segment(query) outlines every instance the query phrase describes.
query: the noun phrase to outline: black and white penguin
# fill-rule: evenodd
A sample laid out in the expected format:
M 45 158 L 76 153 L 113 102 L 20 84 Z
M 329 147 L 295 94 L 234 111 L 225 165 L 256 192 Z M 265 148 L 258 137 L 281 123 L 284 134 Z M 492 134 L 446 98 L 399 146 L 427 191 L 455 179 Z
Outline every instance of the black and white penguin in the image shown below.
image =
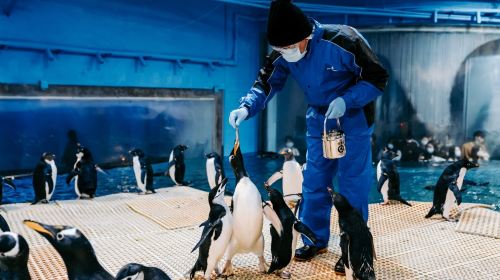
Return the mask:
M 14 190 L 16 190 L 16 186 L 13 181 L 13 179 L 8 177 L 4 177 L 0 176 L 0 204 L 2 203 L 3 199 L 3 191 L 4 185 L 9 187 L 13 189 Z
M 465 175 L 469 169 L 480 167 L 479 164 L 472 162 L 467 159 L 462 159 L 446 167 L 445 169 L 439 178 L 437 183 L 434 189 L 433 206 L 425 217 L 425 218 L 429 218 L 436 214 L 441 214 L 445 219 L 450 220 L 450 213 L 456 201 L 459 206 L 462 201 L 461 189 L 463 185 Z
M 151 163 L 142 150 L 138 148 L 135 148 L 128 152 L 133 158 L 133 169 L 137 184 L 138 187 L 143 194 L 150 193 L 155 193 L 153 186 L 153 169 Z
M 45 152 L 42 155 L 39 161 L 36 165 L 33 172 L 33 187 L 35 196 L 32 204 L 43 203 L 48 203 L 54 193 L 57 179 L 57 168 L 54 160 L 55 156 L 54 154 Z
M 373 263 L 375 256 L 373 237 L 361 214 L 353 208 L 345 197 L 337 193 L 332 193 L 332 197 L 333 203 L 338 212 L 339 217 L 340 239 L 340 244 L 345 271 L 347 279 L 370 280 L 375 280 L 375 273 Z
M 101 169 L 95 164 L 95 163 L 90 150 L 84 147 L 80 146 L 78 150 L 76 155 L 77 159 L 74 165 L 73 170 L 69 173 L 66 179 L 66 183 L 69 185 L 72 179 L 74 178 L 74 188 L 75 192 L 79 198 L 85 199 L 94 197 L 97 187 L 97 171 Z
M 233 215 L 233 232 L 231 240 L 227 250 L 227 260 L 224 269 L 224 275 L 234 275 L 232 263 L 232 259 L 235 254 L 251 252 L 257 255 L 259 259 L 259 270 L 264 273 L 267 271 L 265 260 L 263 255 L 264 251 L 264 238 L 262 233 L 263 219 L 262 199 L 259 191 L 253 182 L 249 178 L 245 169 L 238 136 L 238 131 L 236 140 L 232 151 L 229 158 L 230 163 L 236 178 L 236 185 L 232 201 Z
M 56 250 L 62 258 L 66 267 L 69 280 L 112 280 L 116 279 L 110 273 L 105 270 L 99 262 L 92 246 L 88 239 L 78 229 L 68 226 L 54 225 L 47 225 L 39 222 L 28 220 L 24 220 L 24 224 L 37 232 L 45 238 Z
M 273 174 L 267 181 L 264 185 L 270 186 L 279 179 L 283 180 L 282 187 L 283 185 L 283 193 L 285 201 L 291 206 L 295 205 L 301 197 L 302 193 L 303 173 L 302 174 L 303 169 L 299 163 L 295 159 L 293 150 L 289 148 L 285 148 L 279 153 L 285 157 L 283 166 L 281 170 Z
M 411 204 L 409 203 L 400 196 L 400 179 L 396 164 L 394 163 L 393 158 L 399 156 L 391 150 L 384 149 L 380 160 L 377 166 L 377 190 L 382 194 L 384 202 L 381 205 L 385 205 L 389 203 L 389 200 L 393 200 L 398 201 L 406 205 L 411 206 Z
M 20 235 L 9 231 L 6 231 L 0 234 L 0 280 L 27 280 L 31 279 L 28 268 L 29 248 L 28 244 L 24 238 Z
M 170 154 L 168 167 L 166 172 L 168 175 L 176 185 L 182 185 L 186 186 L 190 184 L 190 182 L 184 181 L 185 171 L 184 155 L 184 151 L 188 149 L 188 147 L 184 145 L 177 145 L 171 152 Z
M 264 214 L 271 223 L 270 229 L 271 239 L 272 237 L 271 246 L 272 260 L 267 273 L 271 273 L 275 272 L 283 278 L 290 278 L 290 273 L 284 270 L 291 262 L 294 256 L 298 238 L 300 232 L 315 244 L 317 241 L 316 236 L 307 226 L 297 219 L 295 215 L 288 206 L 282 194 L 278 191 L 265 185 L 267 191 L 272 205 L 266 203 L 264 206 Z
M 164 272 L 160 269 L 155 267 L 150 267 L 144 266 L 140 264 L 135 263 L 131 263 L 122 267 L 117 274 L 116 280 L 171 280 L 171 278 Z
M 210 191 L 208 201 L 209 201 L 210 209 L 208 220 L 201 224 L 200 226 L 204 226 L 201 238 L 200 239 L 191 252 L 192 252 L 199 248 L 199 254 L 196 262 L 190 273 L 190 278 L 193 279 L 197 271 L 202 271 L 206 280 L 210 280 L 213 271 L 218 276 L 218 264 L 221 258 L 222 258 L 231 239 L 233 228 L 233 220 L 231 212 L 224 199 L 225 187 L 227 183 L 227 178 L 225 178 Z
M 208 182 L 211 189 L 212 189 L 218 184 L 225 178 L 225 174 L 223 166 L 222 159 L 220 155 L 214 152 L 213 152 L 206 155 L 207 160 L 206 161 L 206 170 Z

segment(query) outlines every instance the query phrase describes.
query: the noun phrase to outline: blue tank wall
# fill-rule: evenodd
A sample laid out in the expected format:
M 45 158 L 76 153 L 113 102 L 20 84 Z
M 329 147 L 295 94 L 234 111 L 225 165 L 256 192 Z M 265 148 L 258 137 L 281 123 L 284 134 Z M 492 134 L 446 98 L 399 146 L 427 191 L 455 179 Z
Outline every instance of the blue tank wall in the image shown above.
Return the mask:
M 16 1 L 9 15 L 0 14 L 0 83 L 16 83 L 37 84 L 41 81 L 55 85 L 88 85 L 109 86 L 220 89 L 224 91 L 223 136 L 226 154 L 234 140 L 234 133 L 227 123 L 229 111 L 238 105 L 238 99 L 246 92 L 253 82 L 262 58 L 259 50 L 264 43 L 263 36 L 266 11 L 228 6 L 221 2 L 186 0 L 182 1 L 124 0 L 50 0 L 44 1 L 27 0 Z M 257 118 L 242 124 L 241 135 L 242 149 L 246 152 L 256 152 L 258 140 Z M 73 50 L 71 54 L 64 52 L 58 53 L 56 49 Z M 49 54 L 32 48 L 53 50 Z M 102 53 L 102 59 L 97 57 L 97 53 Z M 145 60 L 143 64 L 140 59 L 142 55 Z M 185 62 L 188 58 L 195 62 Z M 12 45 L 17 47 L 1 47 Z M 180 64 L 171 59 L 177 59 Z

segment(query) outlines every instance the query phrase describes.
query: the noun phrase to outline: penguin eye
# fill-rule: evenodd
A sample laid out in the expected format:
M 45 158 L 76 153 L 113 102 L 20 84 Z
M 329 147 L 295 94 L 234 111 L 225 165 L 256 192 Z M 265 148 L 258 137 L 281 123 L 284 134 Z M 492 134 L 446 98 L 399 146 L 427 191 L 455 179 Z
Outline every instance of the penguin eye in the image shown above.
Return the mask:
M 64 235 L 61 233 L 57 233 L 56 238 L 59 242 L 60 241 L 64 238 Z

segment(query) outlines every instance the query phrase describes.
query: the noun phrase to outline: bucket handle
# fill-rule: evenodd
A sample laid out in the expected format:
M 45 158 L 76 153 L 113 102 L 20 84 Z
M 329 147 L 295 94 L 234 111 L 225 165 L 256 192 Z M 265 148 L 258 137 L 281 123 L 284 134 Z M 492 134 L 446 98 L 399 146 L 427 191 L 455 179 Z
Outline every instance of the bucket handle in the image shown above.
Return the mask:
M 323 132 L 325 136 L 327 135 L 326 130 L 326 124 L 328 119 L 326 116 L 324 119 L 324 130 Z M 340 122 L 339 118 L 336 118 L 338 128 L 341 130 L 342 130 L 340 123 Z

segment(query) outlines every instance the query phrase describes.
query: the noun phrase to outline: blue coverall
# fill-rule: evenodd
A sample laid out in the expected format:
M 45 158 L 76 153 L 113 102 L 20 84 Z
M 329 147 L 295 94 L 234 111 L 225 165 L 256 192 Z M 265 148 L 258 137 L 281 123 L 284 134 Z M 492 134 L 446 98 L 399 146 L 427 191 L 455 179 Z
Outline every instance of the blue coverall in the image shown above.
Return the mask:
M 387 82 L 388 75 L 366 41 L 354 28 L 343 25 L 322 25 L 311 19 L 314 25 L 313 36 L 308 45 L 306 55 L 298 62 L 288 63 L 279 52 L 273 51 L 268 57 L 249 93 L 241 99 L 241 106 L 248 109 L 250 118 L 263 109 L 274 94 L 281 90 L 290 72 L 304 91 L 309 106 L 306 114 L 307 132 L 307 165 L 304 171 L 303 198 L 300 207 L 300 218 L 317 235 L 318 243 L 314 245 L 321 248 L 327 247 L 330 233 L 330 218 L 332 203 L 328 190 L 332 186 L 333 176 L 338 175 L 338 191 L 347 198 L 351 205 L 361 213 L 364 219 L 368 221 L 368 196 L 372 183 L 371 136 L 373 131 L 374 103 L 377 97 L 381 95 Z M 324 115 L 330 102 L 338 97 L 343 97 L 347 109 L 340 122 L 346 136 L 346 156 L 340 159 L 330 160 L 323 157 L 321 136 L 323 131 Z M 327 124 L 327 129 L 337 128 L 336 120 L 329 120 Z M 312 245 L 308 238 L 303 238 L 305 245 Z

